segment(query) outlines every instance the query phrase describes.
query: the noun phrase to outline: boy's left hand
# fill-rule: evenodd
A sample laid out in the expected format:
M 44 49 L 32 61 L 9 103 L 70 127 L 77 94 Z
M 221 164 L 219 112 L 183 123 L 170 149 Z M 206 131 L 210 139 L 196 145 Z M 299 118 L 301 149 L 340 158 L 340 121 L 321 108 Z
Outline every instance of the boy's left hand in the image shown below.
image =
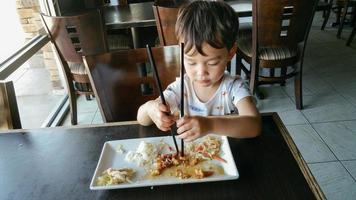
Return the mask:
M 184 116 L 184 117 L 177 120 L 177 133 L 179 134 L 178 138 L 183 139 L 186 141 L 192 141 L 207 134 L 209 130 L 209 125 L 208 118 L 200 116 Z

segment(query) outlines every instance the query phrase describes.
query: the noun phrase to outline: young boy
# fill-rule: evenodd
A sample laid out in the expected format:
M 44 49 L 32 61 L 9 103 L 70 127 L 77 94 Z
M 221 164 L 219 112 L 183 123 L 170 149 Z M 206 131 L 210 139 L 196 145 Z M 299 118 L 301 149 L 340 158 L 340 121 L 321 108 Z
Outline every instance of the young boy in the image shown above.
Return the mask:
M 168 105 L 164 106 L 159 99 L 148 101 L 139 108 L 137 119 L 141 125 L 148 125 L 155 123 L 160 130 L 168 131 L 176 121 L 178 137 L 188 141 L 194 140 L 209 133 L 219 134 L 237 138 L 242 138 L 255 137 L 259 135 L 261 130 L 261 119 L 258 111 L 254 104 L 248 89 L 241 78 L 224 73 L 227 64 L 235 54 L 237 46 L 236 42 L 238 29 L 238 18 L 234 11 L 230 6 L 223 2 L 217 1 L 195 1 L 180 10 L 176 24 L 176 34 L 179 41 L 184 43 L 184 61 L 186 73 L 184 77 L 185 117 L 178 119 L 170 111 L 179 110 L 180 95 L 181 96 L 179 79 L 169 85 L 164 92 L 164 95 Z

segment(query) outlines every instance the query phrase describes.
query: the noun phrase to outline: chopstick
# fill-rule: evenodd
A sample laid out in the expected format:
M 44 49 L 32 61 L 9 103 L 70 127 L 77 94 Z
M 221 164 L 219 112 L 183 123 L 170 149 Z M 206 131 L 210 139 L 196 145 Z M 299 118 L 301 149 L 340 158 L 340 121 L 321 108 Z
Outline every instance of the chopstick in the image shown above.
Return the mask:
M 151 48 L 147 43 L 146 47 L 148 58 L 149 56 L 150 63 L 152 67 L 154 72 L 154 76 L 160 93 L 160 97 L 163 104 L 166 105 L 167 105 L 163 93 L 162 87 L 158 73 L 156 66 L 155 61 L 153 57 Z M 179 151 L 176 139 L 175 136 L 176 128 L 175 126 L 171 128 L 171 135 L 173 139 L 177 154 L 179 154 Z
M 180 116 L 181 118 L 184 117 L 184 43 L 180 43 L 180 58 L 181 64 L 180 77 L 181 83 L 180 81 L 181 87 L 181 91 L 180 108 Z M 184 154 L 184 141 L 185 140 L 181 139 L 181 155 L 183 158 Z

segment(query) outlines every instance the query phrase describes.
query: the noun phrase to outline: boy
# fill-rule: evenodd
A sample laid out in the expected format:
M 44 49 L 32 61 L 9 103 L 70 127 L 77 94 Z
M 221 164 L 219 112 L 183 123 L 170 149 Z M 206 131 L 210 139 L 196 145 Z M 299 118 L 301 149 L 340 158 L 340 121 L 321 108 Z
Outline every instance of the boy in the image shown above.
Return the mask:
M 184 77 L 185 86 L 184 105 L 186 115 L 182 118 L 178 119 L 170 112 L 173 110 L 178 110 L 181 95 L 179 79 L 169 85 L 164 93 L 168 105 L 164 106 L 159 99 L 148 101 L 139 108 L 137 119 L 141 125 L 148 125 L 155 123 L 160 130 L 168 131 L 176 121 L 178 137 L 190 142 L 209 133 L 219 134 L 237 138 L 242 138 L 255 137 L 259 135 L 261 130 L 261 119 L 258 111 L 253 101 L 248 89 L 244 84 L 242 79 L 225 73 L 225 69 L 227 64 L 235 54 L 237 46 L 236 41 L 238 29 L 238 18 L 234 11 L 230 6 L 223 2 L 217 1 L 195 1 L 180 10 L 176 24 L 176 34 L 179 41 L 184 43 L 184 61 L 186 73 Z M 240 115 L 228 115 L 236 112 Z

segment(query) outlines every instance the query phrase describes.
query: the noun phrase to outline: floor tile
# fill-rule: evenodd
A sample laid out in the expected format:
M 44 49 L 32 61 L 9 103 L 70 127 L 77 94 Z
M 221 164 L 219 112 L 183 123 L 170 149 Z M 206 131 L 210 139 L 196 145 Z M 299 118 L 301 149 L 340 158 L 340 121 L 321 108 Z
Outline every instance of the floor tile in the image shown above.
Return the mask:
M 356 195 L 356 183 L 351 176 L 342 165 L 340 162 L 325 162 L 327 163 L 322 163 L 308 164 L 308 165 L 312 172 L 318 183 L 325 195 L 328 200 L 351 200 L 355 199 Z
M 92 124 L 100 124 L 104 123 L 100 112 L 99 109 L 95 114 L 95 115 L 92 121 Z
M 95 114 L 95 112 L 92 112 L 88 113 L 78 113 L 78 124 L 91 124 L 92 120 L 93 121 Z
M 48 116 L 62 98 L 62 96 L 60 95 L 49 95 L 45 95 L 23 96 L 17 96 L 17 102 L 19 110 L 21 122 L 23 128 L 37 128 L 41 127 L 42 123 L 46 120 Z
M 342 163 L 354 179 L 355 181 L 356 179 L 356 160 L 351 160 L 353 161 L 342 161 Z
M 345 160 L 356 159 L 356 121 L 346 121 L 344 122 L 325 123 L 315 124 L 312 125 L 322 138 L 339 160 Z
M 336 94 L 330 95 L 326 95 L 320 96 L 321 95 L 304 96 L 303 99 L 304 109 L 301 111 L 304 115 L 311 123 L 318 122 L 336 121 L 356 119 L 356 108 L 344 98 L 340 95 Z
M 333 154 L 322 140 L 320 137 L 311 126 L 312 125 L 297 125 L 293 126 L 287 126 L 287 128 L 303 157 L 307 163 L 320 162 L 332 161 L 336 161 L 337 160 Z
M 302 85 L 303 91 L 303 96 L 314 95 L 321 95 L 328 94 L 334 91 L 335 91 L 331 85 L 325 81 L 321 79 L 317 73 L 313 72 L 308 74 L 303 74 L 303 78 L 302 76 L 303 81 Z M 294 78 L 293 78 L 289 80 L 288 79 L 286 86 L 284 87 L 283 88 L 288 95 L 293 98 L 294 98 L 295 94 L 294 83 Z
M 309 123 L 302 113 L 302 112 L 296 109 L 295 110 L 279 111 L 278 114 L 285 125 L 294 125 L 303 124 L 307 124 Z
M 351 89 L 347 91 L 342 91 L 338 93 L 343 96 L 346 100 L 355 106 L 356 106 L 356 88 L 352 89 Z
M 278 112 L 294 110 L 295 109 L 295 105 L 294 104 L 290 99 L 289 97 L 286 97 L 282 98 L 268 98 L 260 100 L 257 101 L 257 105 L 258 109 L 262 112 Z
M 346 72 L 333 73 L 326 75 L 328 76 L 323 76 L 323 79 L 331 85 L 335 90 L 339 92 L 348 91 L 356 88 L 356 68 L 355 66 L 355 71 L 350 73 L 351 72 L 345 71 Z
M 288 97 L 284 90 L 282 89 L 284 88 L 279 85 L 266 85 L 262 86 L 259 86 L 260 91 L 265 95 L 265 98 L 279 98 Z
M 98 105 L 96 100 L 97 99 L 92 97 L 91 100 L 86 100 L 86 99 L 85 95 L 80 95 L 77 100 L 78 108 L 78 113 L 83 113 L 94 112 L 98 109 Z
M 48 94 L 52 90 L 50 82 L 50 75 L 47 69 L 41 68 L 34 68 L 36 69 L 27 70 L 22 76 L 19 80 L 14 83 L 15 91 L 17 96 L 38 95 Z

